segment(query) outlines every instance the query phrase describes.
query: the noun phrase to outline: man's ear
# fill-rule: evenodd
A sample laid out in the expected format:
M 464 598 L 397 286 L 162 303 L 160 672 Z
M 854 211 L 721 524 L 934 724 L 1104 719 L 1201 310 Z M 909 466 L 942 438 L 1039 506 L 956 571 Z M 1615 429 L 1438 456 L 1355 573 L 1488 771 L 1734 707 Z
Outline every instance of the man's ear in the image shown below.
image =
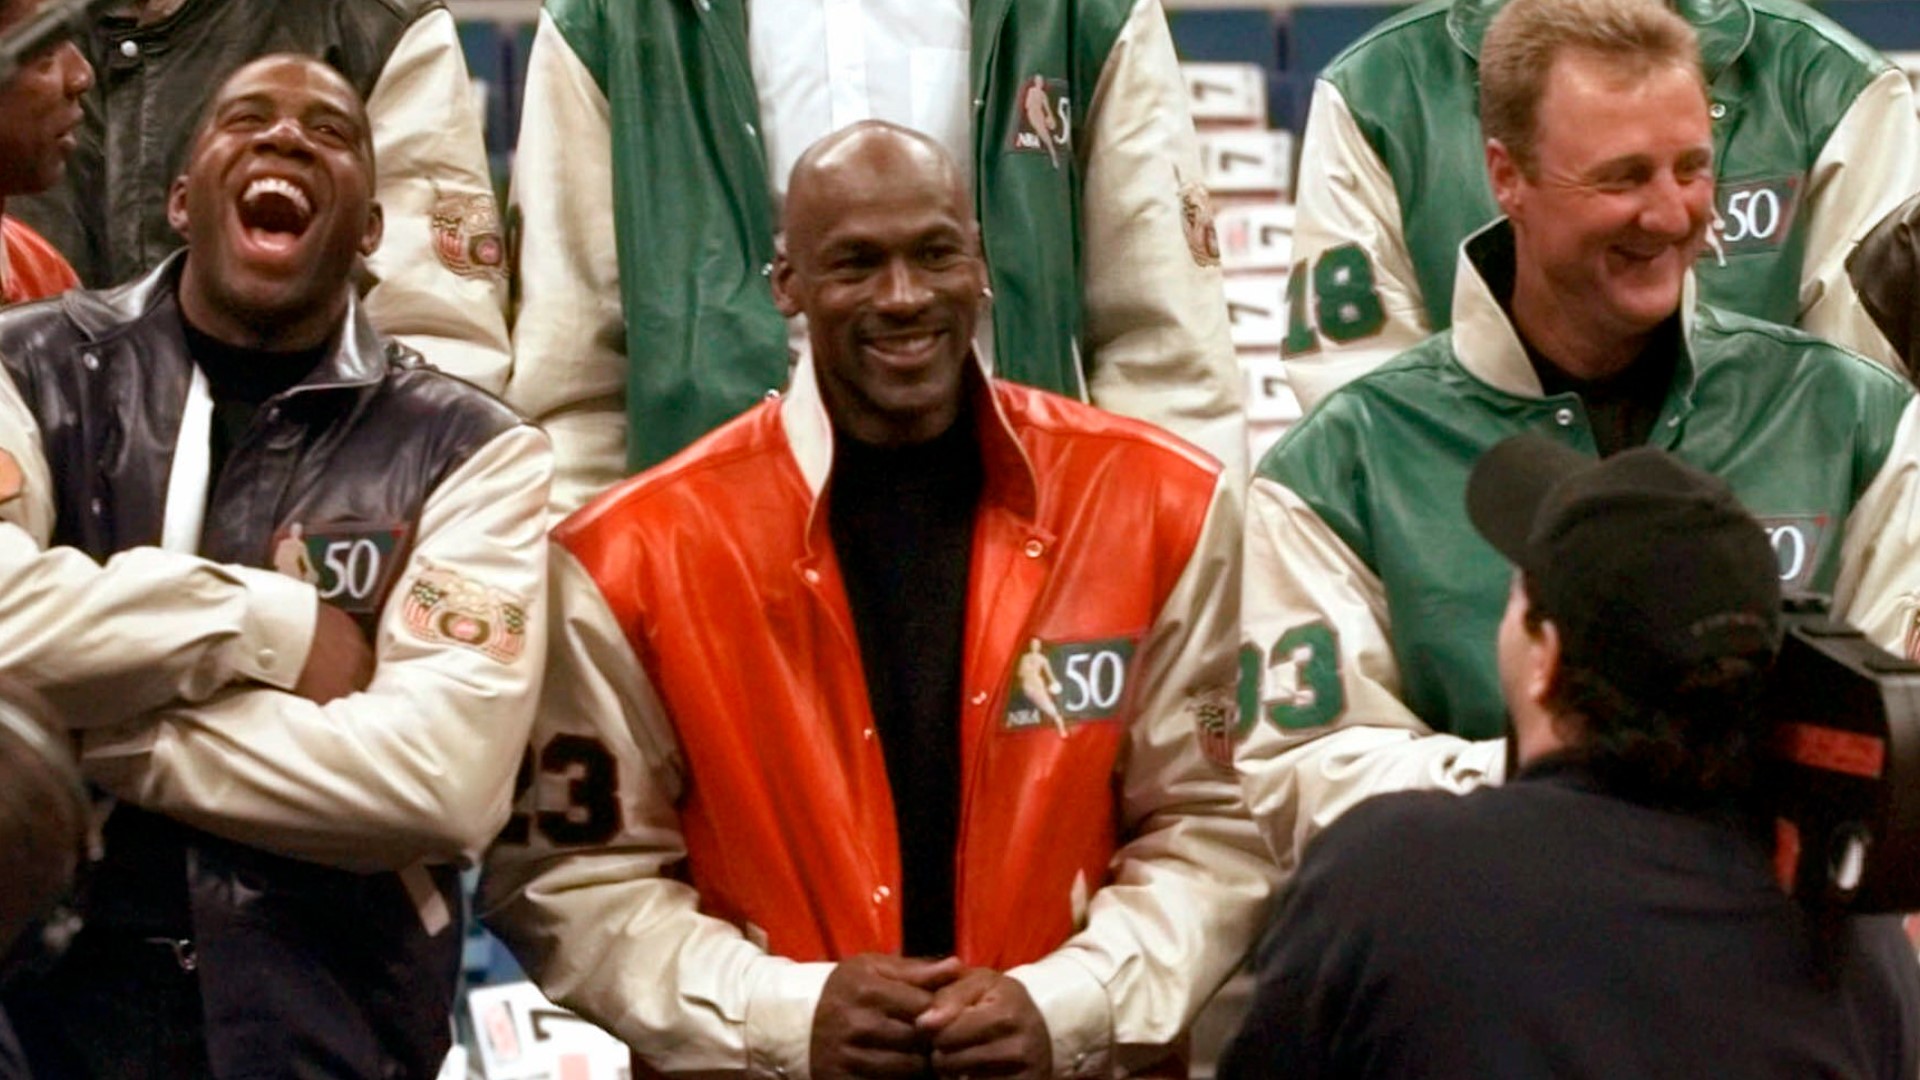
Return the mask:
M 1485 146 L 1485 160 L 1491 188 L 1503 214 L 1513 217 L 1521 199 L 1522 171 L 1512 152 L 1497 138 L 1487 138 Z
M 1526 653 L 1526 675 L 1522 688 L 1529 701 L 1543 709 L 1558 689 L 1562 673 L 1562 644 L 1557 625 L 1550 618 L 1540 621 L 1537 629 L 1531 628 L 1527 632 L 1528 642 Z
M 372 200 L 369 204 L 368 222 L 359 246 L 359 251 L 363 257 L 372 255 L 382 241 L 384 233 L 384 213 L 381 204 Z
M 183 175 L 174 179 L 169 188 L 167 199 L 167 219 L 170 226 L 177 234 L 186 240 L 189 226 L 189 215 L 187 207 L 187 178 Z
M 770 273 L 770 280 L 776 307 L 784 317 L 791 318 L 800 313 L 801 309 L 798 298 L 794 292 L 794 268 L 788 254 L 785 233 L 776 235 L 775 243 L 776 249 Z

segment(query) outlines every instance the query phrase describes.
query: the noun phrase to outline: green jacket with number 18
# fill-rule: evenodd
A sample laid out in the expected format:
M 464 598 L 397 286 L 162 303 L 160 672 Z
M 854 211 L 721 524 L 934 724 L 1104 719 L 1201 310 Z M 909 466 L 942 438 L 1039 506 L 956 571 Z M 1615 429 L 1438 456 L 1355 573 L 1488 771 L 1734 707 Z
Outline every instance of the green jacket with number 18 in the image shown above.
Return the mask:
M 508 400 L 548 429 L 556 451 L 555 508 L 567 511 L 627 472 L 659 461 L 788 382 L 788 333 L 767 281 L 777 229 L 748 48 L 746 0 L 547 0 L 532 49 L 514 179 L 520 289 Z M 973 0 L 971 47 L 975 198 L 994 293 L 992 339 L 997 374 L 1164 425 L 1245 473 L 1240 383 L 1203 190 L 1198 153 L 1166 20 L 1157 0 Z M 1067 116 L 1049 146 L 1040 142 L 1022 105 L 1036 91 Z
M 1533 431 L 1592 455 L 1596 442 L 1578 394 L 1546 394 L 1489 281 L 1512 280 L 1511 228 L 1503 218 L 1463 246 L 1452 326 L 1401 356 L 1332 392 L 1264 457 L 1248 491 L 1244 578 L 1240 764 L 1251 807 L 1282 860 L 1361 797 L 1406 787 L 1463 790 L 1503 775 L 1505 712 L 1494 647 L 1513 571 L 1471 527 L 1463 507 L 1466 479 L 1478 455 L 1510 435 Z M 1683 333 L 1670 389 L 1647 441 L 1727 481 L 1773 539 L 1785 588 L 1832 594 L 1835 612 L 1885 648 L 1920 656 L 1920 419 L 1909 384 L 1880 365 L 1790 328 L 1695 304 L 1691 276 L 1681 302 Z
M 1335 59 L 1317 83 L 1302 146 L 1288 336 L 1283 347 L 1289 378 L 1304 407 L 1447 325 L 1459 242 L 1499 215 L 1486 176 L 1478 104 L 1477 59 L 1484 31 L 1506 0 L 1429 0 L 1381 24 Z M 1717 182 L 1715 228 L 1697 270 L 1702 300 L 1721 308 L 1808 330 L 1892 366 L 1896 354 L 1863 308 L 1843 265 L 1857 238 L 1920 184 L 1920 123 L 1906 75 L 1866 45 L 1798 0 L 1673 0 L 1674 9 L 1697 29 L 1709 91 Z

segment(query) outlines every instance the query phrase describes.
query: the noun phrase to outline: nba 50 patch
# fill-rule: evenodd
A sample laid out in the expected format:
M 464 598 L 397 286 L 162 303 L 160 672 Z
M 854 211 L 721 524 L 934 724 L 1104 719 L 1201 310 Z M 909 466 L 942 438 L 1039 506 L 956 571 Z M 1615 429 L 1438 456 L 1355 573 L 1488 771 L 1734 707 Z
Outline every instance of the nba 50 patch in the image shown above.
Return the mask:
M 315 586 L 321 599 L 351 614 L 371 614 L 381 606 L 400 564 L 407 525 L 328 524 L 306 524 L 295 522 L 275 534 L 272 544 L 272 568 L 280 573 Z
M 1716 266 L 1725 266 L 1728 257 L 1778 249 L 1789 236 L 1798 208 L 1803 176 L 1797 174 L 1739 182 L 1722 182 L 1715 190 L 1715 218 L 1707 235 L 1708 252 Z
M 1071 153 L 1072 122 L 1069 86 L 1065 79 L 1052 79 L 1036 74 L 1024 80 L 1015 98 L 1016 115 L 1010 149 L 1016 152 L 1045 153 L 1054 169 L 1060 169 L 1064 155 Z
M 1815 574 L 1823 562 L 1830 531 L 1828 518 L 1825 514 L 1756 515 L 1756 520 L 1764 529 L 1778 561 L 1781 587 L 1789 591 L 1810 589 Z
M 1138 637 L 1124 636 L 1077 642 L 1049 643 L 1034 637 L 1016 660 L 1001 728 L 1010 731 L 1050 728 L 1064 739 L 1072 726 L 1085 723 L 1115 721 L 1131 713 L 1133 662 Z

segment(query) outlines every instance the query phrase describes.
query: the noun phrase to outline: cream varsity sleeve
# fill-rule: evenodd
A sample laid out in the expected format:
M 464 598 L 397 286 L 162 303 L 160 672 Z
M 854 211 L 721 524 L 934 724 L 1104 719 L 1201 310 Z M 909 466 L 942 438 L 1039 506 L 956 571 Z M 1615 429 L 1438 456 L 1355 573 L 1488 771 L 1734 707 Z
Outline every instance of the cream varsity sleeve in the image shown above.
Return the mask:
M 1920 660 L 1920 399 L 1910 399 L 1900 417 L 1889 455 L 1845 521 L 1840 572 L 1834 586 L 1833 611 L 1836 618 L 1861 630 L 1872 642 L 1902 657 Z
M 1226 752 L 1211 760 L 1204 749 L 1211 735 L 1224 747 L 1231 725 L 1239 596 L 1239 500 L 1223 474 L 1196 549 L 1144 641 L 1137 717 L 1129 730 L 1117 789 L 1124 842 L 1115 855 L 1111 881 L 1092 896 L 1085 928 L 1040 961 L 1013 969 L 1044 1017 L 1051 1035 L 1056 1076 L 1120 1076 L 1162 1057 L 1251 947 L 1263 925 L 1277 870 L 1248 812 Z
M 831 963 L 800 963 L 770 955 L 731 924 L 702 914 L 695 889 L 673 875 L 686 854 L 676 805 L 687 781 L 671 721 L 598 587 L 573 555 L 557 545 L 552 550 L 551 660 L 532 744 L 535 763 L 546 761 L 560 745 L 574 758 L 592 756 L 610 787 L 540 771 L 517 808 L 525 818 L 489 851 L 478 900 L 481 917 L 507 944 L 546 994 L 639 1049 L 653 1068 L 670 1075 L 744 1070 L 805 1080 L 813 1017 Z M 553 837 L 542 818 L 587 822 L 586 837 Z
M 1920 187 L 1920 123 L 1912 90 L 1903 71 L 1891 68 L 1878 75 L 1853 101 L 1826 143 L 1808 175 L 1805 208 L 1808 218 L 1806 250 L 1803 260 L 1799 324 L 1802 329 L 1848 347 L 1897 370 L 1904 370 L 1895 350 L 1865 308 L 1846 269 L 1846 259 L 1871 228 Z
M 514 324 L 514 368 L 506 390 L 507 401 L 547 429 L 554 442 L 557 472 L 551 501 L 556 518 L 577 508 L 595 493 L 626 475 L 626 344 L 614 226 L 610 113 L 606 97 L 549 15 L 542 12 L 530 56 L 511 200 L 521 225 L 518 272 L 521 303 Z
M 365 263 L 373 281 L 364 301 L 369 318 L 379 329 L 413 347 L 437 367 L 497 394 L 505 384 L 509 349 L 505 312 L 507 271 L 505 235 L 495 199 L 483 139 L 483 125 L 451 13 L 441 8 L 424 14 L 408 28 L 389 57 L 367 101 L 376 165 L 376 198 L 385 213 L 383 242 Z
M 321 705 L 272 689 L 232 689 L 195 708 L 172 709 L 122 727 L 90 733 L 83 746 L 83 770 L 121 800 L 266 850 L 356 871 L 392 870 L 423 861 L 449 862 L 477 856 L 505 821 L 544 668 L 546 583 L 545 507 L 552 463 L 546 437 L 535 428 L 521 424 L 495 437 L 441 482 L 420 512 L 416 542 L 380 614 L 374 645 L 376 669 L 368 689 Z M 440 632 L 444 614 L 486 626 L 488 635 L 462 639 Z
M 48 546 L 55 516 L 50 474 L 35 421 L 4 370 L 0 372 L 0 477 L 12 477 L 0 486 L 0 515 L 0 669 L 43 693 L 71 726 L 91 726 L 121 722 L 173 701 L 200 701 L 229 683 L 248 680 L 288 689 L 297 683 L 311 644 L 319 599 L 311 586 L 268 571 L 224 565 L 151 547 L 122 552 L 101 565 L 77 549 Z
M 1251 809 L 1285 871 L 1291 873 L 1310 838 L 1363 798 L 1386 791 L 1428 787 L 1460 792 L 1504 776 L 1504 740 L 1473 741 L 1434 732 L 1402 703 L 1384 587 L 1376 575 L 1302 499 L 1284 485 L 1264 476 L 1255 478 L 1248 495 L 1242 644 L 1249 661 L 1242 671 L 1242 702 L 1255 705 L 1255 716 L 1245 718 L 1238 762 Z M 1336 711 L 1325 708 L 1335 698 L 1342 704 Z
M 1092 402 L 1105 409 L 1154 422 L 1208 450 L 1243 481 L 1247 467 L 1241 379 L 1230 337 L 1218 257 L 1196 255 L 1185 216 L 1208 211 L 1198 149 L 1166 17 L 1158 0 L 1136 0 L 1104 67 L 1091 101 L 1081 153 L 1084 178 L 1082 209 L 1083 295 Z
M 1312 332 L 1313 347 L 1283 354 L 1289 381 L 1303 409 L 1308 409 L 1339 386 L 1367 372 L 1432 334 L 1417 275 L 1403 235 L 1401 209 L 1394 183 L 1378 153 L 1362 134 L 1338 88 L 1326 80 L 1317 80 L 1300 151 L 1293 253 L 1295 266 L 1313 267 L 1329 249 L 1356 244 L 1369 258 L 1385 324 L 1377 332 L 1343 343 L 1323 333 Z M 1294 332 L 1313 331 L 1314 327 L 1294 327 Z

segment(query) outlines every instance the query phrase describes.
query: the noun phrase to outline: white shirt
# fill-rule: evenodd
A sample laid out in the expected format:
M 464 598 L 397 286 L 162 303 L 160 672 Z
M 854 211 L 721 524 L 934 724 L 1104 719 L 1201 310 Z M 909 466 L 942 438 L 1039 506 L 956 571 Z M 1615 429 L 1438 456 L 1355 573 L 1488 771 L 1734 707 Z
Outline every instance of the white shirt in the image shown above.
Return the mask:
M 883 119 L 918 130 L 938 140 L 960 166 L 970 185 L 973 173 L 969 86 L 970 8 L 966 0 L 748 0 L 748 47 L 761 115 L 761 130 L 775 206 L 782 206 L 789 173 L 802 152 L 820 138 L 863 119 Z

